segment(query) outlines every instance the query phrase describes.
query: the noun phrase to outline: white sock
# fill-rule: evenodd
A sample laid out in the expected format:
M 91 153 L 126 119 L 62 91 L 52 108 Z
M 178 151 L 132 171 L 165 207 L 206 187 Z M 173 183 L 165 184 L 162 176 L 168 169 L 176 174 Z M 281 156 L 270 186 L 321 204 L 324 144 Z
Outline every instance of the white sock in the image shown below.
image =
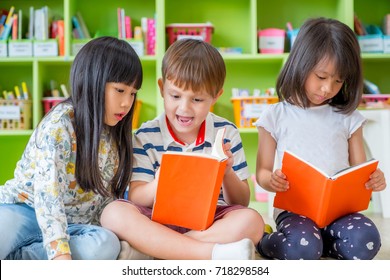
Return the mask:
M 121 249 L 119 254 L 117 258 L 119 260 L 153 260 L 153 257 L 145 255 L 134 248 L 130 246 L 130 244 L 126 241 L 120 241 Z
M 222 244 L 215 244 L 213 248 L 212 255 L 212 260 L 255 260 L 255 248 L 253 243 L 250 239 L 246 238 L 239 241 L 230 243 Z

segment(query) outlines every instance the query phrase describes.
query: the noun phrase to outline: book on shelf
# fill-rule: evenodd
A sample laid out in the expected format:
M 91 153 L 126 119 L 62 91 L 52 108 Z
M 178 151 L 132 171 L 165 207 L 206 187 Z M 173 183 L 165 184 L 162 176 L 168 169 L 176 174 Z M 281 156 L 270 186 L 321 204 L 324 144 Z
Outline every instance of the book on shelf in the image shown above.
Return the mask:
M 378 164 L 378 160 L 372 159 L 358 165 L 352 166 L 342 170 L 333 175 L 329 175 L 308 162 L 288 151 L 285 151 L 282 162 L 282 171 L 286 176 L 289 183 L 289 189 L 284 192 L 277 192 L 274 201 L 274 207 L 280 208 L 286 210 L 305 216 L 311 219 L 321 228 L 325 227 L 336 219 L 351 213 L 359 212 L 368 208 L 372 192 L 372 189 L 366 189 L 365 184 L 369 180 L 369 176 L 377 169 Z
M 213 223 L 216 209 L 226 166 L 226 162 L 227 157 L 224 152 L 223 145 L 224 133 L 225 129 L 220 129 L 217 133 L 211 155 L 207 154 L 188 152 L 167 152 L 163 154 L 161 162 L 159 178 L 152 214 L 152 220 L 163 224 L 179 226 L 195 230 L 205 230 Z
M 79 12 L 76 13 L 76 18 L 78 19 L 78 23 L 82 31 L 83 35 L 85 39 L 91 39 L 91 36 L 88 28 L 81 13 Z
M 85 37 L 85 36 L 82 29 L 78 19 L 76 16 L 72 16 L 71 18 L 73 27 L 73 32 L 74 38 L 79 39 L 84 39 Z
M 3 25 L 3 29 L 1 34 L 0 35 L 0 40 L 7 40 L 10 34 L 11 34 L 11 30 L 13 25 L 13 21 L 14 19 L 13 14 L 15 9 L 14 6 L 10 6 L 12 7 L 10 8 L 4 23 Z

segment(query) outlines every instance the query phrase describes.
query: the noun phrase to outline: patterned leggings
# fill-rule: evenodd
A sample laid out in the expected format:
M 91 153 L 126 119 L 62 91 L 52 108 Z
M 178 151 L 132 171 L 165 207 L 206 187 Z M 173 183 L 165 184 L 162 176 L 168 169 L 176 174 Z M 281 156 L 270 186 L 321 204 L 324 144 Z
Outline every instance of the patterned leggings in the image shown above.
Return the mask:
M 335 221 L 323 229 L 318 228 L 311 219 L 286 211 L 279 215 L 276 221 L 276 225 L 277 231 L 263 237 L 263 238 L 257 246 L 259 253 L 264 257 L 274 259 L 283 259 L 290 260 L 305 259 L 316 260 L 322 257 L 329 257 L 337 259 L 345 259 L 350 260 L 357 259 L 366 260 L 373 259 L 378 252 L 381 246 L 381 241 L 379 232 L 373 222 L 362 214 L 358 213 L 347 215 Z

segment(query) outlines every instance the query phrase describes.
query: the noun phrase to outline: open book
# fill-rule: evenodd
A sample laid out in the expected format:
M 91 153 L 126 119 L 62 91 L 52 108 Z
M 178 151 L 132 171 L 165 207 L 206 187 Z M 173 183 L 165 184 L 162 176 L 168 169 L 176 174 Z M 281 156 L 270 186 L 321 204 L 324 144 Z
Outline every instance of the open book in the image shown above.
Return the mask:
M 361 211 L 368 208 L 372 190 L 366 189 L 365 184 L 369 179 L 370 174 L 377 170 L 378 160 L 372 159 L 361 164 L 344 169 L 330 176 L 304 160 L 285 150 L 282 163 L 282 172 L 286 175 L 289 182 L 289 189 L 285 192 L 277 192 L 274 201 L 274 207 L 290 211 L 310 218 L 321 228 L 326 226 L 338 218 L 348 214 Z
M 202 230 L 206 229 L 213 223 L 216 208 L 226 166 L 226 161 L 227 157 L 224 152 L 223 145 L 224 129 L 218 130 L 211 154 L 205 154 L 189 152 L 166 152 L 162 157 L 156 195 L 152 215 L 152 220 L 164 224 L 174 225 L 197 230 Z

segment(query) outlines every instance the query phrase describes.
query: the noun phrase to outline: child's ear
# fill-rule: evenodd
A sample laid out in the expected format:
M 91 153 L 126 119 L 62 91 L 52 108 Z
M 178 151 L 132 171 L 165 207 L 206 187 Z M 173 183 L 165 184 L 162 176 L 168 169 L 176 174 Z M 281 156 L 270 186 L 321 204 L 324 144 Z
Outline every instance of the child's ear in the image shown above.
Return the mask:
M 161 78 L 158 79 L 158 84 L 160 92 L 160 94 L 163 98 L 164 97 L 163 94 L 163 82 Z
M 223 88 L 222 88 L 213 99 L 213 101 L 212 105 L 214 105 L 222 94 L 223 94 L 223 90 L 224 92 Z

